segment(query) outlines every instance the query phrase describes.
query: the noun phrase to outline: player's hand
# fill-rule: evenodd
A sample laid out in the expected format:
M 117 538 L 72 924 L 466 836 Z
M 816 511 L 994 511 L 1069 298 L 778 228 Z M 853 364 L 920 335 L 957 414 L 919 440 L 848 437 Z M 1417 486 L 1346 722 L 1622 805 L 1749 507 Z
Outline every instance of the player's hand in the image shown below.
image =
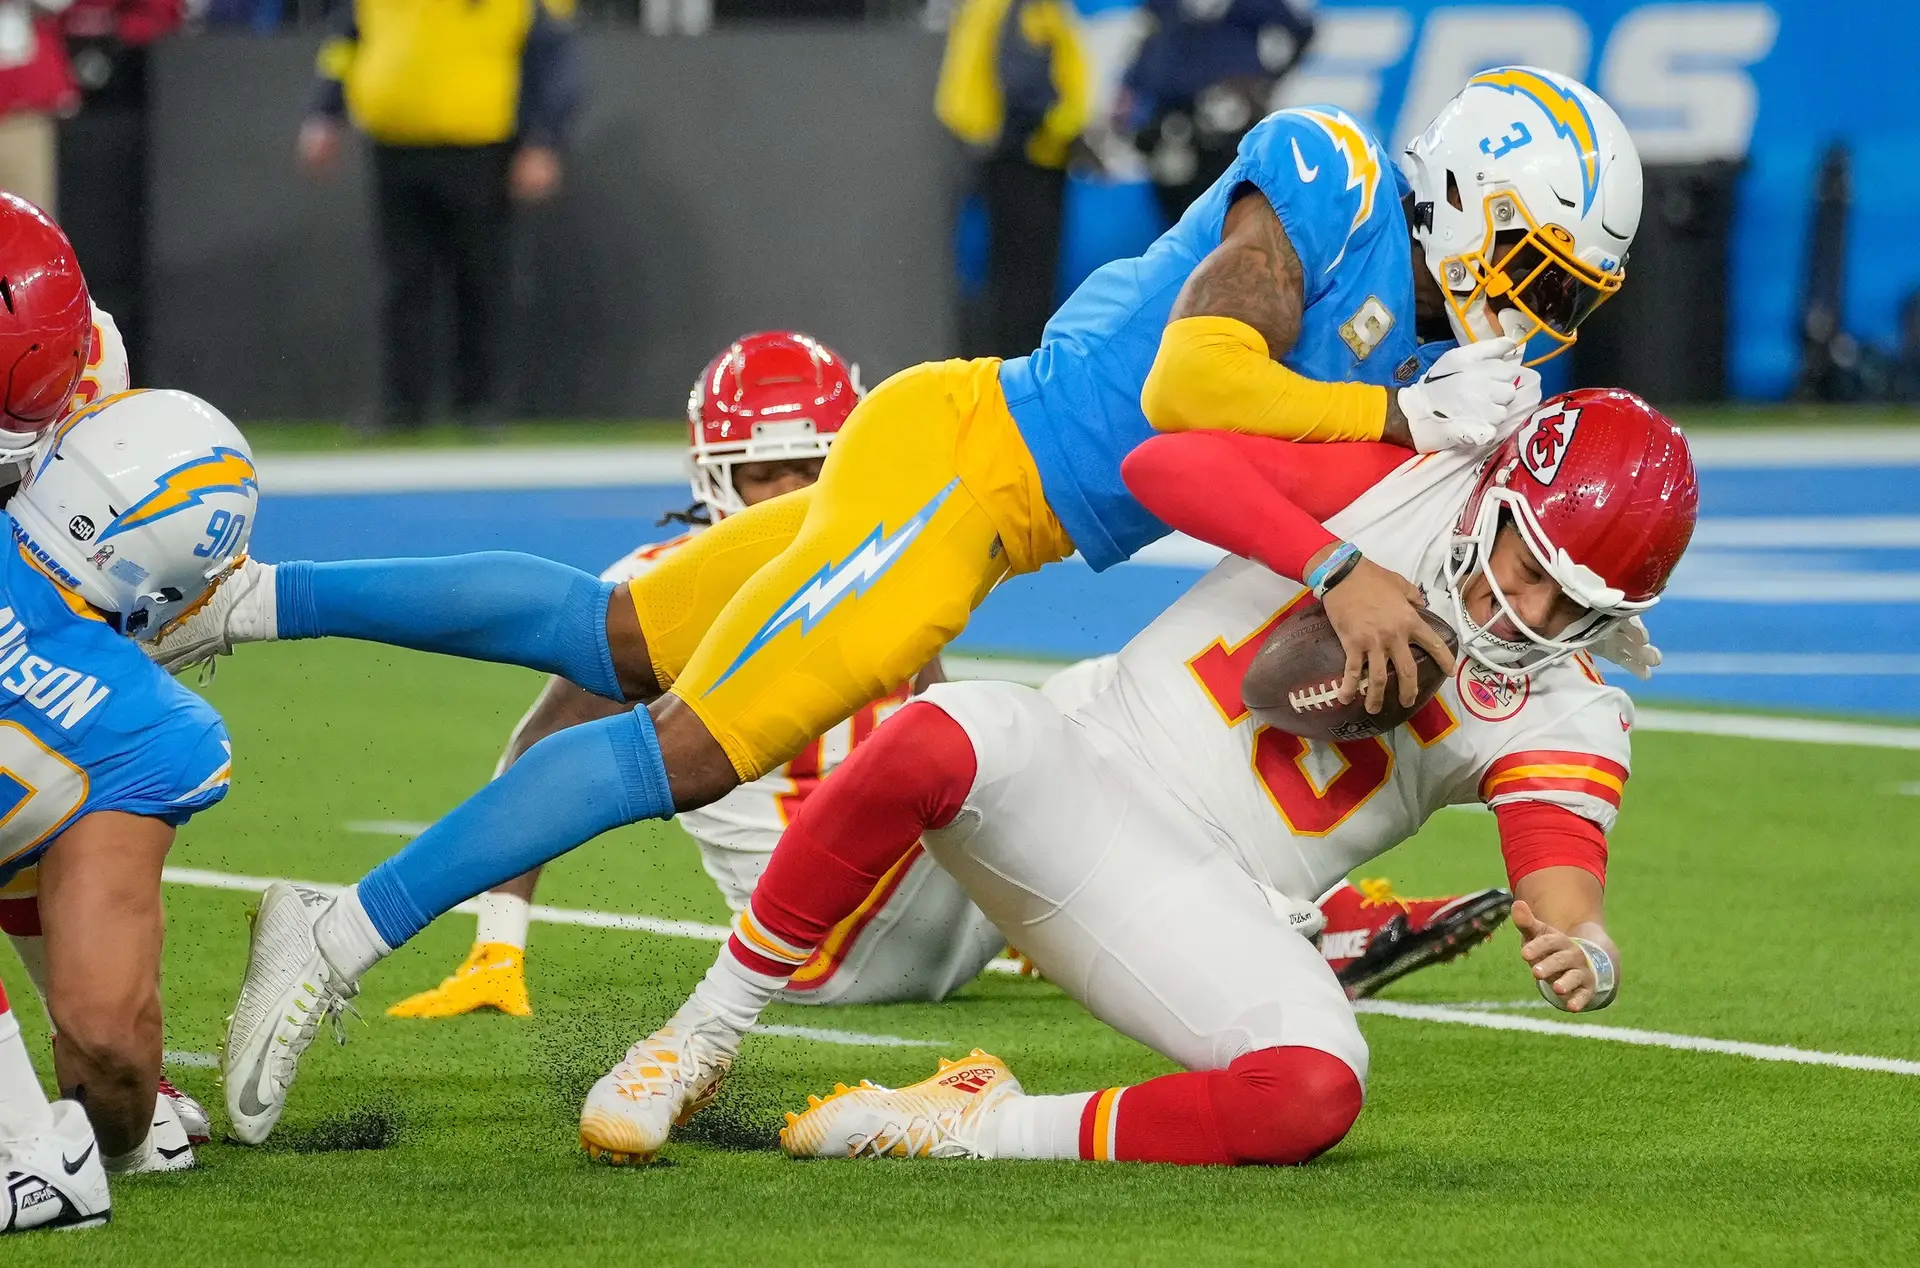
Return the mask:
M 342 144 L 342 126 L 336 121 L 325 116 L 315 115 L 303 120 L 297 139 L 297 156 L 302 167 L 309 172 L 318 175 L 329 174 L 338 166 Z
M 1493 442 L 1510 418 L 1524 418 L 1541 401 L 1539 374 L 1521 364 L 1521 350 L 1514 340 L 1503 337 L 1461 345 L 1440 356 L 1419 382 L 1399 391 L 1396 400 L 1414 448 L 1422 452 L 1461 447 L 1477 447 Z
M 1593 967 L 1586 954 L 1569 935 L 1539 919 L 1524 899 L 1514 902 L 1510 919 L 1523 939 L 1521 953 L 1536 980 L 1551 989 L 1560 1007 L 1566 1011 L 1579 1013 L 1593 1001 L 1598 984 Z
M 1634 616 L 1625 621 L 1615 621 L 1591 647 L 1595 654 L 1627 670 L 1642 682 L 1650 679 L 1653 669 L 1662 663 L 1662 653 L 1651 643 L 1649 634 L 1640 617 Z
M 1389 664 L 1397 675 L 1400 705 L 1411 708 L 1418 696 L 1419 682 L 1411 645 L 1419 643 L 1449 675 L 1455 671 L 1455 659 L 1442 638 L 1420 614 L 1426 602 L 1419 588 L 1394 572 L 1363 558 L 1349 575 L 1327 592 L 1322 603 L 1346 654 L 1346 670 L 1338 698 L 1345 705 L 1361 694 L 1363 678 L 1367 713 L 1379 714 L 1384 704 Z
M 519 148 L 513 156 L 509 176 L 509 186 L 512 197 L 523 204 L 547 200 L 558 190 L 561 180 L 561 163 L 558 153 L 550 147 L 537 145 L 526 145 Z

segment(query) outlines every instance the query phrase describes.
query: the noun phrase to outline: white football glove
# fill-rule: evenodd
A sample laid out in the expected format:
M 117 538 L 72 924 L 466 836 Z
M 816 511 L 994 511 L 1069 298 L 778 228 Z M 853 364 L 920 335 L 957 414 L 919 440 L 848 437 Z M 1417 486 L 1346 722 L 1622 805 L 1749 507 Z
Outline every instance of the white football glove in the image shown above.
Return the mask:
M 1650 679 L 1653 669 L 1662 663 L 1662 653 L 1651 642 L 1647 628 L 1637 615 L 1625 621 L 1614 621 L 1592 646 L 1592 651 L 1597 655 L 1625 669 L 1641 681 Z
M 1540 375 L 1520 363 L 1521 349 L 1512 339 L 1503 337 L 1462 345 L 1441 355 L 1418 382 L 1398 392 L 1398 402 L 1415 448 L 1422 452 L 1461 447 L 1476 447 L 1492 443 L 1509 423 L 1524 419 L 1541 403 Z

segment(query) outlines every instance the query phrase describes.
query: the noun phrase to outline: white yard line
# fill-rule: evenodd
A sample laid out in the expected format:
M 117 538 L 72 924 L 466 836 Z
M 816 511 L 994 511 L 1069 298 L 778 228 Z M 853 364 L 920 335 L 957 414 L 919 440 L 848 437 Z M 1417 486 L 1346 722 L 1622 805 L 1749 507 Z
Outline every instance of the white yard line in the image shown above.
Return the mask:
M 1448 1005 L 1431 1005 L 1366 999 L 1355 1003 L 1355 1011 L 1404 1019 L 1603 1040 L 1639 1045 L 1744 1056 L 1759 1059 L 1920 1076 L 1920 1061 L 1833 1053 L 1626 1028 L 1550 1021 L 1485 1010 L 1532 1006 L 1524 1001 L 1478 1001 Z M 720 943 L 729 935 L 726 927 L 696 922 L 534 905 L 531 918 L 541 922 L 640 932 Z M 761 1033 L 833 1043 L 868 1046 L 939 1047 L 943 1042 L 809 1027 L 761 1026 Z M 167 868 L 162 875 L 166 883 L 259 893 L 277 879 L 184 868 Z M 335 893 L 344 886 L 296 880 L 296 884 Z M 997 961 L 989 967 L 1002 972 L 1017 971 L 1009 961 Z M 195 1065 L 202 1054 L 173 1054 L 184 1058 L 178 1064 Z M 476 906 L 469 901 L 454 910 L 472 913 Z
M 1464 1025 L 1482 1028 L 1599 1040 L 1643 1046 L 1748 1057 L 1752 1059 L 1920 1076 L 1920 1061 L 1808 1050 L 1788 1046 L 1748 1043 L 1681 1034 L 1593 1024 L 1554 1021 L 1487 1011 L 1472 1011 L 1455 1006 L 1429 1005 L 1380 1000 L 1364 1000 L 1354 1003 L 1357 1012 L 1417 1021 Z
M 207 1069 L 219 1069 L 219 1054 L 171 1050 L 163 1051 L 163 1067 Z

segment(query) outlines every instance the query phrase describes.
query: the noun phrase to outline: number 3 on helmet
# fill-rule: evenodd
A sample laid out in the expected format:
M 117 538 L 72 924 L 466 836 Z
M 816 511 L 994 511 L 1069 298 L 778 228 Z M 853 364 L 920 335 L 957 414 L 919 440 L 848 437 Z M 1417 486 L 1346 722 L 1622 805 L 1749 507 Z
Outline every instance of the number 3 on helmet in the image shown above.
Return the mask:
M 54 433 L 8 508 L 19 543 L 57 581 L 109 616 L 119 631 L 145 642 L 171 621 L 192 611 L 219 579 L 245 556 L 258 500 L 257 478 L 247 441 L 223 413 L 189 393 L 167 390 L 137 390 L 114 395 L 68 417 Z
M 1406 149 L 1401 165 L 1414 193 L 1413 233 L 1447 301 L 1451 323 L 1461 343 L 1508 335 L 1523 344 L 1539 335 L 1552 347 L 1539 362 L 1571 347 L 1580 323 L 1619 288 L 1641 213 L 1643 178 L 1637 150 L 1617 114 L 1590 88 L 1552 71 L 1510 65 L 1478 73 Z
M 732 480 L 735 465 L 823 457 L 863 393 L 856 367 L 810 336 L 796 332 L 767 332 L 745 335 L 712 360 L 693 387 L 688 404 L 691 447 L 689 475 L 694 497 L 720 519 L 745 508 Z

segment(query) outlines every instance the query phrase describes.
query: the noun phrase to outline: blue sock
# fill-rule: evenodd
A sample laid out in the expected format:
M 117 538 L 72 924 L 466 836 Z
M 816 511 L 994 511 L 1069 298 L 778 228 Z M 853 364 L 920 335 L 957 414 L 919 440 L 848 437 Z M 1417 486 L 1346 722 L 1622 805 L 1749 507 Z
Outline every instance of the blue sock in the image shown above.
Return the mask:
M 374 868 L 359 884 L 360 901 L 388 948 L 398 948 L 433 919 L 459 903 L 565 853 L 605 831 L 643 819 L 672 817 L 673 809 L 667 774 L 648 711 L 642 708 L 556 732 L 531 747 L 503 773 L 395 855 Z
M 583 571 L 531 555 L 503 551 L 434 558 L 282 563 L 276 568 L 276 601 L 279 638 L 292 639 L 328 636 L 349 637 L 480 660 L 517 664 L 559 675 L 604 698 L 623 699 L 605 632 L 606 610 L 618 583 L 602 582 Z

